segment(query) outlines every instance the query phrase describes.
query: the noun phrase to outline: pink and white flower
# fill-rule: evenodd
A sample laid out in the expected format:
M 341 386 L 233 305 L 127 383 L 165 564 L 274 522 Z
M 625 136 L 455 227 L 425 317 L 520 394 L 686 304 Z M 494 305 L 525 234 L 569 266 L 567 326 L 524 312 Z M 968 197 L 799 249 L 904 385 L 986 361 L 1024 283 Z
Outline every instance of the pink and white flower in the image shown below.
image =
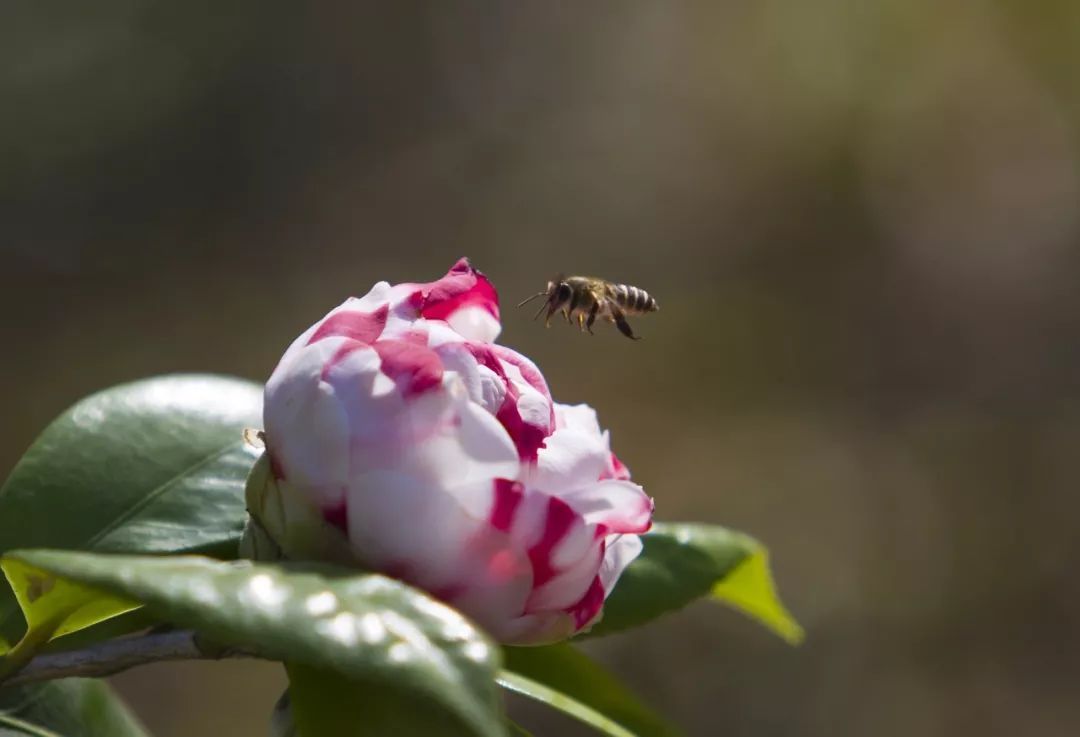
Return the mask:
M 343 536 L 356 561 L 425 589 L 471 616 L 502 642 L 532 644 L 561 640 L 593 624 L 622 571 L 641 551 L 639 536 L 651 525 L 652 503 L 612 452 L 592 408 L 554 403 L 542 374 L 528 358 L 492 342 L 500 331 L 497 295 L 489 281 L 462 258 L 444 278 L 427 284 L 376 284 L 365 297 L 349 299 L 309 329 L 289 347 L 266 386 L 264 417 L 268 458 L 276 491 L 315 510 L 332 534 Z

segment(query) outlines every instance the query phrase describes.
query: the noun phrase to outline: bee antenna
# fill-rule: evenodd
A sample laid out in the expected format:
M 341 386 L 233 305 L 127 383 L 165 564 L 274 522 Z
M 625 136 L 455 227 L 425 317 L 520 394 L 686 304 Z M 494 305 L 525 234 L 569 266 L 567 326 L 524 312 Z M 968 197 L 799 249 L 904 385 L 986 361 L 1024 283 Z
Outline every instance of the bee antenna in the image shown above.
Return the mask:
M 546 291 L 542 291 L 529 297 L 518 304 L 517 307 L 523 306 L 534 299 L 538 297 L 546 295 L 547 293 Z
M 534 316 L 533 320 L 535 321 L 544 311 L 544 309 L 548 306 L 548 302 L 543 303 L 538 311 Z

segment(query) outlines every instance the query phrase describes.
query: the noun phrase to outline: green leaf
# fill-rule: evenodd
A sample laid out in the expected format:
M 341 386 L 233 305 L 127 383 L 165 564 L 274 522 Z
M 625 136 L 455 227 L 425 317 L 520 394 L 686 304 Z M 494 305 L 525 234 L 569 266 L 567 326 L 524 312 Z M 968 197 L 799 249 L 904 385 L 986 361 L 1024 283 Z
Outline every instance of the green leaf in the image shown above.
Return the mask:
M 383 737 L 388 734 L 397 737 L 468 737 L 480 734 L 459 721 L 448 720 L 446 712 L 433 703 L 378 680 L 347 679 L 336 673 L 290 663 L 287 667 L 294 720 L 299 737 Z
M 179 375 L 155 378 L 111 388 L 80 401 L 45 429 L 0 488 L 0 553 L 17 548 L 41 547 L 137 553 L 199 552 L 234 558 L 245 517 L 243 494 L 245 478 L 256 457 L 242 443 L 243 428 L 260 425 L 261 389 L 257 384 L 230 378 L 204 375 Z M 14 642 L 23 631 L 15 600 L 0 586 L 0 641 Z
M 761 546 L 751 556 L 743 561 L 726 577 L 717 582 L 713 587 L 711 593 L 713 597 L 738 609 L 762 623 L 792 645 L 796 645 L 802 642 L 806 633 L 784 606 L 777 594 L 768 561 L 768 551 Z
M 634 734 L 594 709 L 568 696 L 519 674 L 503 670 L 497 681 L 506 689 L 545 703 L 612 737 L 635 737 Z
M 123 703 L 103 681 L 87 679 L 66 679 L 40 684 L 0 688 L 0 737 L 146 737 L 146 732 Z
M 697 524 L 656 523 L 651 531 L 642 537 L 644 548 L 642 553 L 625 571 L 605 604 L 603 619 L 587 634 L 591 636 L 608 634 L 644 624 L 666 613 L 677 610 L 698 599 L 708 595 L 738 608 L 756 619 L 792 644 L 802 641 L 803 631 L 779 600 L 768 566 L 766 549 L 752 537 L 716 526 Z
M 505 670 L 523 676 L 608 717 L 639 737 L 676 737 L 681 733 L 644 705 L 607 670 L 568 643 L 540 647 L 504 647 Z M 528 696 L 539 697 L 534 692 Z
M 509 732 L 512 737 L 534 737 L 530 732 L 520 725 L 512 721 L 508 721 L 507 725 Z
M 53 637 L 41 650 L 42 653 L 54 653 L 82 649 L 105 641 L 141 630 L 145 630 L 160 624 L 160 620 L 149 613 L 145 607 L 140 607 L 73 631 L 62 636 Z M 111 597 L 107 597 L 119 601 L 124 601 Z
M 499 649 L 456 611 L 393 579 L 342 568 L 294 564 L 258 564 L 246 561 L 228 563 L 195 556 L 118 556 L 59 551 L 32 550 L 9 553 L 4 559 L 99 590 L 106 594 L 141 602 L 155 615 L 178 626 L 195 629 L 214 643 L 252 648 L 265 657 L 335 673 L 364 683 L 380 683 L 441 707 L 477 735 L 494 737 L 503 733 L 499 694 L 493 679 L 499 666 Z
M 46 643 L 53 639 L 90 626 L 138 607 L 137 603 L 110 596 L 102 596 L 99 591 L 83 585 L 55 577 L 27 566 L 18 560 L 0 559 L 0 565 L 9 583 L 27 624 L 27 633 L 0 662 L 0 679 L 25 664 Z

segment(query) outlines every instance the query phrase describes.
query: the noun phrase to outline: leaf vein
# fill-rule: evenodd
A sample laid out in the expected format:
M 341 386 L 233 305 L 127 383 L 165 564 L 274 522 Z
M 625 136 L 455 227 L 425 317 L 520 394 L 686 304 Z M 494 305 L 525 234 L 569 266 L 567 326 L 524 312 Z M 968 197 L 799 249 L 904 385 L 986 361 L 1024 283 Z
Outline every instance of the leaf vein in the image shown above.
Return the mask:
M 106 537 L 122 525 L 143 510 L 159 497 L 165 494 L 178 483 L 193 473 L 217 460 L 240 445 L 239 441 L 230 443 L 177 473 L 172 477 L 148 492 L 136 503 L 122 513 L 92 537 L 85 544 L 85 549 L 94 549 Z
M 0 725 L 6 725 L 18 729 L 23 732 L 34 737 L 64 737 L 58 733 L 12 716 L 0 713 Z

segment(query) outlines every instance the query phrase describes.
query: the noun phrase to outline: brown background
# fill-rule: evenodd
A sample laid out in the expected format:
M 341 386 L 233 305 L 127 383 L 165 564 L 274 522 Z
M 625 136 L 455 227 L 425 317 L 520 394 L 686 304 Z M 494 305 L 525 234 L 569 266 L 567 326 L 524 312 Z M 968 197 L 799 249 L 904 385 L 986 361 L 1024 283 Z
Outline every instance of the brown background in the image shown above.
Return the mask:
M 217 371 L 263 380 L 290 339 L 347 295 L 363 293 L 374 281 L 433 279 L 466 254 L 499 285 L 508 307 L 559 271 L 593 273 L 639 285 L 656 294 L 663 311 L 634 323 L 646 340 L 633 344 L 609 329 L 591 339 L 562 326 L 547 331 L 509 307 L 502 340 L 539 361 L 560 400 L 593 404 L 662 518 L 724 522 L 768 541 L 786 598 L 810 633 L 796 650 L 727 610 L 703 603 L 645 629 L 588 647 L 692 735 L 1072 735 L 1080 728 L 1076 501 L 1080 408 L 1077 271 L 1080 260 L 1080 3 L 1058 2 L 716 0 L 696 3 L 353 4 L 107 0 L 90 4 L 41 2 L 5 5 L 0 42 L 0 400 L 0 475 L 52 417 L 81 396 L 109 384 L 168 371 Z M 148 667 L 113 679 L 157 735 L 261 735 L 284 678 L 274 666 L 230 663 Z M 540 735 L 575 735 L 576 726 L 514 702 L 515 711 Z

